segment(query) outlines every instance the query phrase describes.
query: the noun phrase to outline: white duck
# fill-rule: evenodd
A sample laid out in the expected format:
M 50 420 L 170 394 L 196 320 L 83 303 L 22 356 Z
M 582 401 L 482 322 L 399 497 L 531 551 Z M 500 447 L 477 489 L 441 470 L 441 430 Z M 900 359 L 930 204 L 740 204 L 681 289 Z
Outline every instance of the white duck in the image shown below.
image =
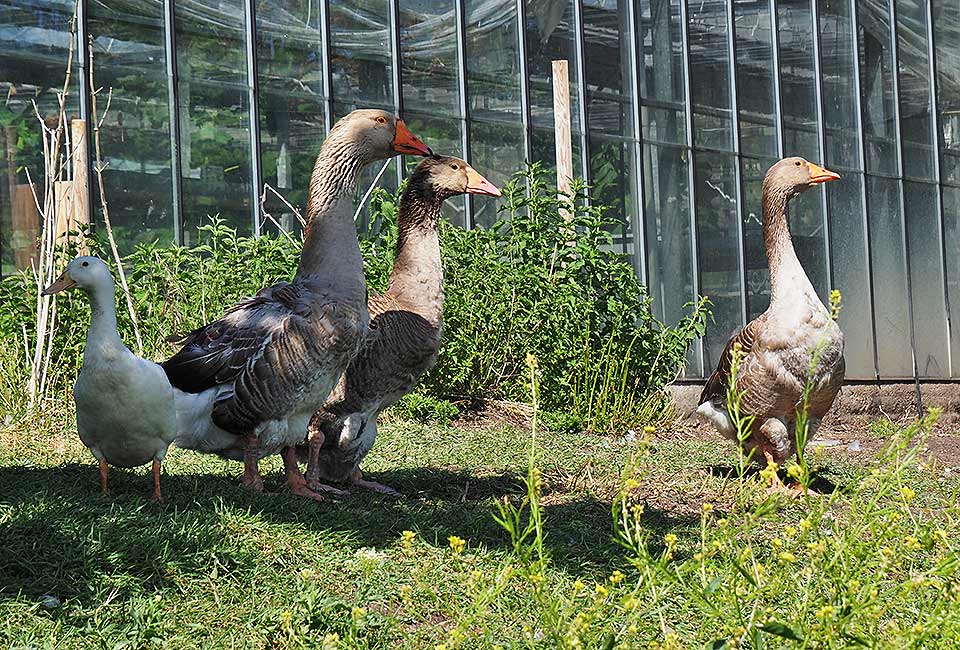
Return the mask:
M 369 324 L 365 280 L 354 220 L 353 195 L 358 175 L 367 164 L 403 153 L 427 155 L 432 152 L 394 116 L 381 110 L 357 110 L 340 120 L 331 130 L 320 151 L 311 179 L 301 260 L 293 281 L 278 283 L 228 309 L 223 318 L 186 334 L 182 350 L 162 364 L 177 393 L 178 427 L 177 446 L 244 460 L 243 484 L 256 490 L 263 489 L 258 467 L 259 458 L 279 451 L 283 459 L 288 487 L 294 494 L 321 499 L 306 486 L 293 446 L 305 438 L 310 417 L 326 400 L 357 350 Z
M 378 414 L 415 388 L 421 376 L 434 365 L 439 351 L 443 302 L 443 276 L 438 228 L 443 200 L 466 192 L 500 197 L 500 190 L 459 158 L 435 156 L 425 159 L 415 169 L 401 198 L 397 217 L 398 233 L 395 259 L 387 291 L 382 295 L 371 296 L 368 305 L 371 316 L 370 331 L 327 405 L 317 413 L 310 426 L 307 481 L 316 486 L 320 480 L 350 484 L 382 493 L 397 494 L 391 487 L 363 479 L 359 465 L 375 443 Z
M 744 444 L 747 450 L 758 452 L 757 460 L 762 463 L 781 463 L 796 452 L 796 419 L 808 377 L 812 384 L 807 407 L 809 422 L 808 440 L 812 438 L 821 419 L 826 415 L 841 387 L 844 375 L 843 334 L 808 279 L 794 249 L 788 226 L 787 207 L 792 198 L 822 183 L 838 179 L 839 175 L 798 157 L 780 160 L 768 170 L 763 183 L 763 233 L 770 274 L 771 300 L 767 310 L 731 337 L 721 357 L 717 368 L 704 387 L 697 413 L 709 420 L 724 437 L 738 441 L 737 431 L 727 412 L 726 401 L 734 347 L 739 345 L 742 355 L 735 389 L 741 396 L 740 407 L 741 417 L 754 417 L 752 428 Z M 817 347 L 821 350 L 811 376 L 811 361 Z M 794 496 L 800 493 L 795 489 L 785 490 Z M 774 488 L 784 490 L 778 479 Z
M 96 257 L 78 257 L 70 262 L 66 269 L 54 283 L 43 291 L 43 295 L 51 295 L 67 289 L 79 288 L 87 294 L 91 303 L 91 318 L 81 370 L 74 387 L 78 432 L 81 440 L 98 460 L 103 493 L 108 494 L 108 466 L 133 467 L 153 461 L 154 500 L 161 501 L 160 468 L 169 446 L 176 436 L 176 415 L 173 390 L 163 370 L 158 364 L 137 357 L 124 344 L 117 331 L 114 280 L 106 264 Z

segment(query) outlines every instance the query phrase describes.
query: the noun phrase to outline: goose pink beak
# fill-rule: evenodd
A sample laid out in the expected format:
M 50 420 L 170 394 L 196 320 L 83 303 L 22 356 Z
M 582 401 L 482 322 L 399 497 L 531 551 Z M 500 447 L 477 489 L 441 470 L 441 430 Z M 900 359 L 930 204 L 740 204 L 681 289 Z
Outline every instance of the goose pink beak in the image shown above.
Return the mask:
M 76 281 L 70 276 L 68 272 L 64 271 L 54 283 L 43 290 L 41 295 L 47 296 L 55 294 L 67 289 L 74 287 L 77 285 Z
M 467 193 L 484 195 L 496 197 L 502 196 L 500 190 L 493 184 L 477 172 L 472 167 L 467 169 L 467 179 L 468 181 L 466 189 Z
M 829 181 L 840 179 L 840 175 L 834 172 L 819 166 L 813 163 L 808 163 L 809 172 L 812 183 L 817 184 Z
M 393 151 L 400 154 L 407 154 L 425 156 L 431 156 L 433 151 L 408 129 L 402 119 L 397 119 L 395 135 L 393 142 Z

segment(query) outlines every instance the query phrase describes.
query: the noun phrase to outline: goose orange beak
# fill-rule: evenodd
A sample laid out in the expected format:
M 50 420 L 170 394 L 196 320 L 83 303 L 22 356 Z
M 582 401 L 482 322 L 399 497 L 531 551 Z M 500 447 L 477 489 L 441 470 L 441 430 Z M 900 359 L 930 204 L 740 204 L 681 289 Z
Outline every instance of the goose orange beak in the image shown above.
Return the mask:
M 501 196 L 501 192 L 496 186 L 481 175 L 471 167 L 467 169 L 467 179 L 468 181 L 466 189 L 467 193 L 484 195 L 496 197 Z
M 819 166 L 813 163 L 808 163 L 810 178 L 812 183 L 817 184 L 840 179 L 840 175 L 834 172 Z
M 393 141 L 393 149 L 396 153 L 426 156 L 432 155 L 432 150 L 408 129 L 402 119 L 398 119 L 396 123 L 396 128 L 395 137 Z
M 54 283 L 42 291 L 41 295 L 47 296 L 55 294 L 67 289 L 74 287 L 77 285 L 76 281 L 70 276 L 68 272 L 64 271 Z

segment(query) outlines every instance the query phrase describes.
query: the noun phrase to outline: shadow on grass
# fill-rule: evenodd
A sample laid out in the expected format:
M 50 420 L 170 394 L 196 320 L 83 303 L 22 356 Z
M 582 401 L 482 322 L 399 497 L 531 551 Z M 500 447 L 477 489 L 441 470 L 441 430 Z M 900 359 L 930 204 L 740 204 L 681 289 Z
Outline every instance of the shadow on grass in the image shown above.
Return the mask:
M 828 495 L 834 492 L 846 493 L 850 490 L 849 486 L 836 483 L 826 476 L 824 472 L 812 471 L 810 488 L 820 494 Z M 715 477 L 727 479 L 737 479 L 737 468 L 727 465 L 712 465 L 707 468 L 708 472 Z M 760 471 L 758 467 L 751 465 L 745 469 L 744 476 L 749 477 L 758 475 Z M 785 471 L 779 471 L 778 476 L 786 483 L 793 483 L 792 479 L 787 476 Z
M 370 477 L 399 489 L 405 497 L 393 498 L 362 492 L 343 499 L 319 504 L 282 493 L 271 495 L 247 493 L 234 478 L 204 473 L 164 475 L 162 485 L 166 501 L 160 505 L 149 502 L 150 480 L 146 469 L 111 471 L 112 497 L 100 495 L 95 466 L 75 464 L 52 468 L 0 467 L 0 599 L 23 597 L 36 600 L 46 594 L 76 598 L 102 598 L 106 589 L 131 587 L 147 590 L 174 585 L 178 579 L 197 579 L 215 568 L 222 574 L 232 571 L 255 573 L 263 561 L 254 546 L 233 538 L 227 520 L 255 520 L 296 526 L 315 535 L 337 534 L 347 548 L 386 547 L 396 544 L 403 529 L 415 530 L 424 541 L 446 547 L 448 535 L 466 538 L 470 546 L 506 551 L 511 543 L 507 534 L 493 519 L 498 498 L 521 499 L 525 489 L 518 474 L 479 476 L 464 472 L 430 468 L 398 469 L 375 474 Z M 555 564 L 569 573 L 593 578 L 623 565 L 623 549 L 613 542 L 610 503 L 583 492 L 545 494 L 545 544 Z M 653 511 L 648 516 L 656 539 L 667 530 L 695 535 L 698 519 Z M 282 488 L 275 474 L 268 477 L 268 489 Z

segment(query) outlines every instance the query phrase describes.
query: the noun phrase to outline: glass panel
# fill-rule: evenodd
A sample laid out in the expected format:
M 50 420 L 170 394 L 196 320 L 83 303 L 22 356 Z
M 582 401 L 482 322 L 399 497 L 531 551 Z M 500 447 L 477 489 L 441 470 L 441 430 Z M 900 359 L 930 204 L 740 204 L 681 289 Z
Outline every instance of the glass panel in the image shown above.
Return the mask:
M 765 311 L 769 305 L 770 295 L 769 270 L 762 231 L 762 183 L 767 170 L 776 162 L 775 158 L 741 158 L 741 176 L 742 184 L 744 253 L 746 269 L 747 303 L 748 319 L 753 319 Z
M 441 109 L 447 116 L 460 116 L 456 17 L 454 0 L 433 0 L 416 4 L 416 11 L 403 3 L 400 15 L 400 38 L 404 108 L 425 111 Z
M 857 105 L 856 100 L 857 84 L 855 63 L 856 43 L 853 32 L 853 0 L 818 0 L 820 27 L 821 79 L 826 141 L 826 165 L 843 168 L 862 169 L 859 147 Z
M 674 325 L 688 312 L 684 305 L 695 300 L 694 273 L 689 204 L 689 152 L 683 148 L 649 145 L 644 145 L 644 208 L 648 255 L 649 289 L 655 316 L 667 325 Z M 702 375 L 701 364 L 697 361 L 686 369 L 689 377 Z
M 741 314 L 741 273 L 739 257 L 740 241 L 737 220 L 735 158 L 731 155 L 708 152 L 695 152 L 696 216 L 700 266 L 700 293 L 709 297 L 713 304 L 714 325 L 706 333 L 704 351 L 704 366 L 709 369 L 716 367 L 722 351 L 731 335 L 743 324 Z
M 63 88 L 70 37 L 70 26 L 74 3 L 50 0 L 35 0 L 31 2 L 4 2 L 0 7 L 0 120 L 0 249 L 0 275 L 8 275 L 19 269 L 29 269 L 34 256 L 41 221 L 27 177 L 27 169 L 34 182 L 42 182 L 44 175 L 41 133 L 32 102 L 36 102 L 39 112 L 47 120 L 55 120 L 59 112 L 58 94 Z M 67 119 L 78 117 L 79 80 L 76 66 L 71 81 L 71 96 L 67 108 Z
M 899 182 L 893 179 L 867 176 L 872 273 L 877 312 L 876 325 L 877 335 L 878 369 L 880 376 L 888 379 L 909 377 L 913 375 L 911 351 L 906 274 L 906 262 L 904 258 L 904 244 L 901 226 Z
M 870 172 L 897 174 L 896 123 L 893 90 L 893 66 L 891 52 L 890 17 L 886 1 L 869 0 L 856 3 L 859 23 L 860 90 L 863 115 L 863 126 L 866 149 L 866 169 Z
M 942 181 L 960 185 L 960 3 L 935 0 L 933 4 L 933 24 L 935 32 L 938 105 L 937 109 L 940 121 L 942 154 L 941 175 Z
M 602 131 L 628 138 L 633 136 L 632 98 L 633 92 L 630 77 L 631 35 L 626 2 L 617 0 L 607 0 L 602 3 L 584 5 L 585 71 L 586 75 L 589 129 Z
M 907 223 L 907 241 L 912 303 L 914 318 L 914 335 L 918 373 L 921 378 L 941 378 L 949 376 L 949 365 L 946 310 L 944 291 L 944 278 L 941 252 L 942 248 L 939 230 L 938 194 L 936 185 L 923 183 L 904 182 L 904 194 Z
M 694 113 L 694 145 L 732 150 L 732 122 L 730 88 L 731 83 L 727 23 L 727 8 L 729 3 L 724 0 L 703 0 L 688 3 L 688 30 L 692 101 Z
M 322 57 L 323 28 L 320 22 L 320 0 L 273 0 L 259 2 L 257 8 L 257 54 L 258 58 L 261 160 L 263 180 L 277 190 L 304 216 L 311 174 L 324 132 L 324 89 Z M 268 191 L 266 209 L 286 231 L 299 231 L 300 224 L 288 207 Z M 275 226 L 268 222 L 263 227 L 268 230 Z
M 580 131 L 579 87 L 577 83 L 578 67 L 577 50 L 575 37 L 573 3 L 568 0 L 559 0 L 552 2 L 542 2 L 538 0 L 525 0 L 527 16 L 526 37 L 528 70 L 532 119 L 535 125 L 553 129 L 553 101 L 552 60 L 568 60 L 569 87 L 571 106 L 571 122 L 574 133 Z
M 500 188 L 509 180 L 515 172 L 523 168 L 523 148 L 522 127 L 518 124 L 493 123 L 473 120 L 471 124 L 471 164 L 479 172 Z M 497 208 L 504 204 L 502 200 L 481 196 L 472 196 L 474 225 L 488 227 L 498 220 Z
M 188 246 L 196 236 L 196 228 L 211 216 L 218 215 L 241 233 L 251 234 L 254 210 L 251 204 L 251 175 L 248 91 L 244 39 L 244 9 L 242 0 L 198 0 L 189 4 L 177 3 L 175 7 L 179 87 L 184 240 Z
M 813 161 L 821 160 L 817 132 L 817 92 L 814 56 L 812 7 L 809 0 L 781 0 L 777 2 L 779 47 L 781 82 L 781 103 L 783 118 L 784 153 L 788 155 L 799 155 Z
M 94 41 L 94 65 L 97 87 L 112 88 L 111 103 L 101 130 L 101 152 L 103 161 L 108 167 L 103 176 L 113 230 L 121 254 L 131 252 L 137 243 L 157 241 L 166 246 L 175 242 L 170 137 L 170 117 L 164 43 L 164 18 L 162 5 L 147 1 L 104 0 L 90 4 L 88 26 Z M 101 95 L 97 110 L 105 111 L 105 98 Z M 93 198 L 96 214 L 101 213 L 99 199 Z
M 392 44 L 389 0 L 329 0 L 330 32 L 330 64 L 333 81 L 332 92 L 338 114 L 345 114 L 352 109 L 378 107 L 392 110 L 394 106 L 393 75 L 391 48 Z
M 862 199 L 863 175 L 856 173 L 846 173 L 842 180 L 824 184 L 828 199 L 834 288 L 841 291 L 843 303 L 839 323 L 844 334 L 844 353 L 847 379 L 871 380 L 876 378 L 869 269 Z
M 678 143 L 686 143 L 685 113 L 684 102 L 683 26 L 681 20 L 681 0 L 639 0 L 640 40 L 642 51 L 642 68 L 640 82 L 643 137 L 649 140 Z
M 735 3 L 736 15 L 735 28 L 736 48 L 736 71 L 741 147 L 742 153 L 760 156 L 777 156 L 777 143 L 775 86 L 776 82 L 773 60 L 773 44 L 769 2 L 753 3 Z
M 471 118 L 498 117 L 516 120 L 516 124 L 521 124 L 521 98 L 517 6 L 513 0 L 465 0 L 467 29 L 466 40 L 466 62 Z
M 934 179 L 934 128 L 932 114 L 927 25 L 927 2 L 918 0 L 896 0 L 899 73 L 899 84 L 901 131 L 903 154 L 904 175 L 913 178 Z
M 950 321 L 950 339 L 951 353 L 954 360 L 952 370 L 952 376 L 956 378 L 960 377 L 960 362 L 955 361 L 960 359 L 960 314 L 960 188 L 950 187 L 943 187 L 944 236 L 946 268 L 945 267 Z
M 607 137 L 595 133 L 590 136 L 591 172 L 592 185 L 591 194 L 592 201 L 607 208 L 606 217 L 618 220 L 619 226 L 613 233 L 614 242 L 618 250 L 626 254 L 634 254 L 633 239 L 630 216 L 633 214 L 634 202 L 633 194 L 634 142 L 622 139 Z

